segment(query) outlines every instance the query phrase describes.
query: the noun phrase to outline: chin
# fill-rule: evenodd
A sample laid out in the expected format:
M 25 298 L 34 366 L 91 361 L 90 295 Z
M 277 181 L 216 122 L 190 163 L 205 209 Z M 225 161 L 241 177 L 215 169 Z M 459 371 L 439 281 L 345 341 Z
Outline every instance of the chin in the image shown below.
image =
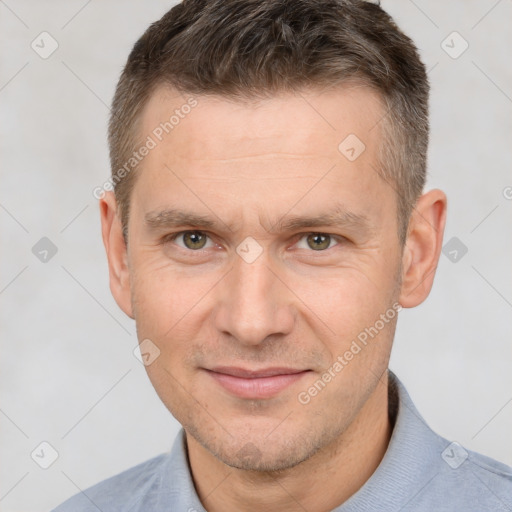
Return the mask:
M 211 438 L 207 439 L 196 430 L 195 432 L 189 431 L 199 443 L 219 460 L 230 467 L 248 471 L 268 472 L 281 471 L 292 468 L 307 460 L 320 450 L 323 444 L 320 439 L 312 439 L 310 431 L 302 436 L 297 433 L 281 432 L 280 436 L 275 435 L 273 440 L 266 429 L 265 434 L 252 434 L 245 433 L 239 437 L 231 437 L 227 435 L 220 439 L 212 440 Z
M 247 457 L 245 453 L 248 449 L 244 446 L 241 451 L 244 452 L 244 456 L 238 456 L 233 459 L 220 460 L 229 466 L 234 468 L 248 471 L 263 472 L 273 472 L 284 471 L 292 468 L 309 459 L 311 455 L 299 456 L 299 454 L 290 454 L 289 452 L 280 457 L 278 457 L 272 454 L 266 454 L 254 457 Z

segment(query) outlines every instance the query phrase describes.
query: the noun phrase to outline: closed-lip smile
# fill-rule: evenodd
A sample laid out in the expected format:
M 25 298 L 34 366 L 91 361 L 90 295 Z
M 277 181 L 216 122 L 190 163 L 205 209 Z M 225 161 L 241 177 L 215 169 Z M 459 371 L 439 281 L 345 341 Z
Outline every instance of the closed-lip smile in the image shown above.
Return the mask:
M 218 384 L 231 394 L 246 399 L 257 399 L 272 398 L 307 374 L 311 370 L 285 367 L 271 367 L 259 369 L 248 369 L 230 366 L 217 366 L 205 370 Z

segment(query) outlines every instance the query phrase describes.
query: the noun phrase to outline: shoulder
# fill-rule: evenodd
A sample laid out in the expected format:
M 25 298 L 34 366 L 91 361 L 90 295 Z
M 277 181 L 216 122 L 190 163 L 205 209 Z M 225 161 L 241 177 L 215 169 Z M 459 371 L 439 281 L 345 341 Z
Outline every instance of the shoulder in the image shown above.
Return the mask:
M 481 511 L 505 512 L 512 510 L 512 468 L 478 453 L 464 449 L 460 444 L 447 442 L 442 456 L 444 460 L 437 468 L 429 468 L 415 494 L 404 510 L 450 512 L 454 510 L 463 510 L 468 512 Z
M 167 461 L 169 454 L 164 453 L 146 461 L 98 483 L 91 487 L 74 495 L 51 512 L 97 512 L 99 508 L 104 512 L 115 512 L 128 510 L 159 483 L 160 471 Z
M 476 503 L 488 506 L 493 505 L 492 510 L 499 510 L 508 511 L 512 510 L 512 467 L 479 453 L 467 450 L 467 460 L 463 462 L 459 468 L 451 468 L 453 473 L 457 474 L 457 469 L 462 470 L 457 479 L 459 481 L 468 503 L 472 502 L 474 507 Z
M 386 505 L 377 510 L 389 510 L 397 508 L 403 511 L 427 511 L 446 512 L 455 510 L 474 511 L 512 511 L 512 468 L 503 463 L 468 449 L 456 442 L 451 442 L 431 429 L 419 413 L 403 385 L 392 373 L 390 383 L 390 403 L 392 415 L 396 420 L 388 450 L 375 475 L 369 481 L 368 489 L 374 494 L 384 493 L 386 497 Z
M 437 434 L 432 432 L 430 448 L 437 454 L 437 464 L 426 465 L 424 474 L 419 479 L 420 484 L 414 490 L 418 492 L 410 502 L 411 510 L 435 510 L 439 512 L 446 512 L 455 510 L 476 511 L 512 511 L 512 467 L 482 454 L 468 449 L 456 442 L 452 442 Z

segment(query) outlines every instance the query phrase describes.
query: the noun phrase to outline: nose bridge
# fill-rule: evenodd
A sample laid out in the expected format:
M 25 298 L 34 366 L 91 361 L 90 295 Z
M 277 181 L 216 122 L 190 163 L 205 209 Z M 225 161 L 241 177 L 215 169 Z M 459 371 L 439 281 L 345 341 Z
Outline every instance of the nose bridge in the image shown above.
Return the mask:
M 279 284 L 269 267 L 268 255 L 263 253 L 254 261 L 249 263 L 236 254 L 232 270 L 223 284 L 220 303 L 217 313 L 216 321 L 218 330 L 234 337 L 240 343 L 248 345 L 256 345 L 263 342 L 267 337 L 273 334 L 284 334 L 291 330 L 293 323 L 293 318 L 287 303 L 286 294 L 280 289 Z

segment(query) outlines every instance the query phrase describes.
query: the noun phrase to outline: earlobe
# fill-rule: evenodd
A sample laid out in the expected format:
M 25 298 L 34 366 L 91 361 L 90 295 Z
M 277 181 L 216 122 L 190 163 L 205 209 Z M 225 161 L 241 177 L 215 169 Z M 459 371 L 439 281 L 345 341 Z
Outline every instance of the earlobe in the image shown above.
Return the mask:
M 119 306 L 130 318 L 134 319 L 131 301 L 130 278 L 127 249 L 123 236 L 122 230 L 121 219 L 119 218 L 117 204 L 114 193 L 109 190 L 99 202 L 102 234 L 103 242 L 106 250 L 109 270 L 110 288 L 114 298 Z
M 414 307 L 422 303 L 429 296 L 441 251 L 446 217 L 446 211 L 447 201 L 446 196 L 441 190 L 435 189 L 422 195 L 417 202 L 410 219 L 408 235 L 402 257 L 402 280 L 401 293 L 399 301 L 403 307 Z

